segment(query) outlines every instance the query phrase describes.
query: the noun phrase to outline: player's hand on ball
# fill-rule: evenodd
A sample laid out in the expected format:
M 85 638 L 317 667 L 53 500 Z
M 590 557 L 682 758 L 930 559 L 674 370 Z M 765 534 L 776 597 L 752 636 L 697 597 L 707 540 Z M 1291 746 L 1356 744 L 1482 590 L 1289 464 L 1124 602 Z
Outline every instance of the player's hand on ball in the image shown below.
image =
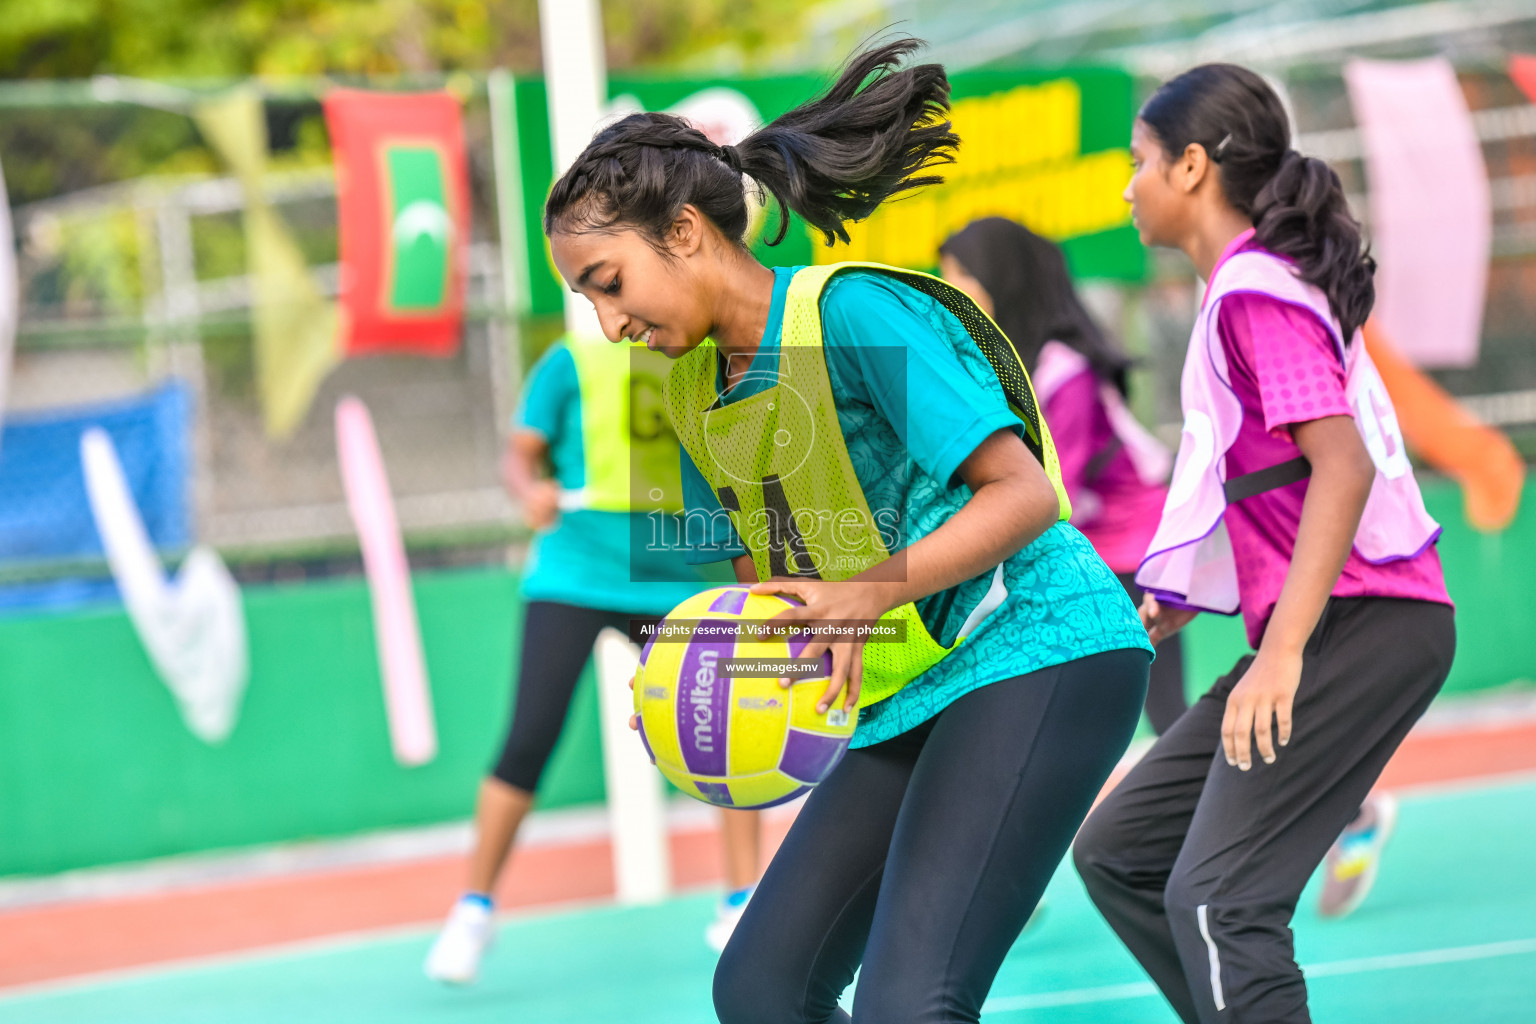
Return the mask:
M 799 600 L 802 605 L 782 611 L 771 620 L 776 627 L 792 627 L 800 622 L 814 629 L 815 635 L 799 656 L 803 658 L 819 658 L 829 651 L 832 656 L 832 668 L 827 687 L 817 704 L 817 713 L 824 714 L 836 704 L 840 693 L 844 694 L 841 704 L 844 711 L 852 712 L 857 706 L 862 683 L 862 652 L 865 638 L 839 639 L 830 634 L 831 625 L 852 626 L 858 623 L 872 623 L 887 611 L 878 585 L 852 581 L 834 582 L 788 578 L 776 578 L 752 586 L 752 593 L 788 595 Z M 781 684 L 787 687 L 793 681 L 784 679 Z
M 628 720 L 629 727 L 634 731 L 638 732 L 639 728 L 640 718 L 639 714 L 632 714 Z M 629 688 L 634 691 L 637 679 L 641 670 L 638 666 L 629 681 Z

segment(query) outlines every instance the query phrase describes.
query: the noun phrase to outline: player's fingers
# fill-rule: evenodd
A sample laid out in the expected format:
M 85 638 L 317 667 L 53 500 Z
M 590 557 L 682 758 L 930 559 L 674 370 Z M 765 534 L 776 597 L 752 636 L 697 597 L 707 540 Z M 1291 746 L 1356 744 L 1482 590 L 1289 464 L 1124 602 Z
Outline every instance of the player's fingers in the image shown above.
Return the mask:
M 1254 721 L 1255 744 L 1258 754 L 1265 764 L 1273 763 L 1276 757 L 1273 740 L 1273 729 L 1274 707 L 1270 701 L 1263 701 L 1256 706 Z
M 849 665 L 845 647 L 840 645 L 832 648 L 833 662 L 832 674 L 824 691 L 817 704 L 817 714 L 825 714 L 832 705 L 847 681 Z
M 1250 770 L 1252 763 L 1252 739 L 1254 728 L 1254 709 L 1251 702 L 1245 701 L 1240 704 L 1234 724 L 1234 744 L 1237 766 L 1242 771 Z
M 1230 766 L 1236 766 L 1237 762 L 1236 749 L 1236 738 L 1237 704 L 1230 696 L 1226 704 L 1221 729 L 1223 751 Z
M 1286 696 L 1277 703 L 1275 711 L 1279 746 L 1287 746 L 1292 736 L 1293 721 L 1292 717 L 1293 707 L 1293 696 Z
M 632 714 L 628 720 L 629 728 L 634 731 L 639 731 L 639 714 Z
M 862 653 L 863 645 L 854 645 L 847 689 L 847 696 L 844 703 L 844 711 L 852 712 L 857 706 L 858 699 L 862 688 L 862 678 L 863 670 Z
M 802 604 L 786 609 L 765 620 L 754 630 L 759 638 L 784 636 L 797 631 L 810 629 L 807 623 L 809 616 L 808 609 Z
M 752 584 L 749 593 L 767 595 L 777 594 L 791 596 L 803 602 L 808 601 L 808 590 L 807 581 L 790 578 L 774 578 Z
M 812 634 L 805 645 L 795 656 L 797 660 L 822 662 L 826 654 L 832 645 L 829 638 L 820 634 Z
M 1160 609 L 1156 598 L 1150 593 L 1144 593 L 1142 601 L 1138 611 L 1144 628 L 1151 630 L 1159 614 Z

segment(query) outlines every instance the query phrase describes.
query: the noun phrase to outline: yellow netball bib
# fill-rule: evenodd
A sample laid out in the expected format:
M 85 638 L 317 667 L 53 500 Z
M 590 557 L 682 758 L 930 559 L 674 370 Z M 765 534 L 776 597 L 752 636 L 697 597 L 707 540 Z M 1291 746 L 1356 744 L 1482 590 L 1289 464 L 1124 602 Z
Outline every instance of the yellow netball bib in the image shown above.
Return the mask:
M 709 340 L 676 362 L 666 383 L 666 405 L 679 439 L 728 513 L 761 578 L 794 576 L 843 581 L 889 559 L 899 537 L 895 522 L 876 520 L 854 471 L 837 418 L 823 352 L 819 297 L 833 274 L 856 268 L 883 273 L 932 297 L 957 317 L 992 367 L 1012 411 L 1024 424 L 1026 445 L 1041 462 L 1056 491 L 1062 520 L 1071 516 L 1056 454 L 1027 374 L 1003 333 L 962 291 L 935 277 L 876 264 L 847 263 L 802 269 L 794 276 L 787 293 L 778 368 L 771 386 L 739 401 L 723 404 L 717 389 L 717 349 Z M 948 648 L 932 638 L 912 602 L 881 617 L 904 632 L 905 641 L 865 643 L 860 707 L 883 700 L 939 662 L 965 640 L 963 634 Z M 999 580 L 987 597 L 994 608 L 1004 596 Z

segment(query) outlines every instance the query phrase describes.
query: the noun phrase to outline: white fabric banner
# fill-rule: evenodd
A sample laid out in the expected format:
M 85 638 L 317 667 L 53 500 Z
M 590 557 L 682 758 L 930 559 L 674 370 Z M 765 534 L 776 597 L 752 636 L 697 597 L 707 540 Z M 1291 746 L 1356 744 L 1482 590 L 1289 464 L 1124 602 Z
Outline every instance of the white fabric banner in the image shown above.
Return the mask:
M 1372 249 L 1378 262 L 1375 318 L 1397 347 L 1415 364 L 1425 367 L 1465 367 L 1477 363 L 1488 272 L 1492 227 L 1490 188 L 1479 139 L 1453 68 L 1443 57 L 1419 61 L 1389 62 L 1354 60 L 1345 63 L 1344 76 L 1362 138 L 1368 182 Z
M 90 428 L 81 437 L 81 456 L 90 504 L 112 573 L 131 621 L 155 669 L 175 697 L 185 724 L 198 737 L 211 745 L 224 741 L 234 728 L 249 675 L 247 633 L 239 587 L 216 552 L 202 545 L 192 549 L 174 581 L 168 580 L 146 530 L 110 436 L 100 428 Z

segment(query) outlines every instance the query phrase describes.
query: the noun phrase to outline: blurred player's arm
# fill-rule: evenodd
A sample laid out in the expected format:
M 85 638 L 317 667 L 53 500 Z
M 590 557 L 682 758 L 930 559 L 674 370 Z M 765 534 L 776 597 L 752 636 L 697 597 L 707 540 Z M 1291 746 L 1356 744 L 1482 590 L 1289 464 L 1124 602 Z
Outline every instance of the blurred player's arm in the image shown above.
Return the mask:
M 503 482 L 509 494 L 522 505 L 525 522 L 533 530 L 544 530 L 553 525 L 557 516 L 560 487 L 549 475 L 549 442 L 540 432 L 526 429 L 518 429 L 509 434 L 502 461 Z

